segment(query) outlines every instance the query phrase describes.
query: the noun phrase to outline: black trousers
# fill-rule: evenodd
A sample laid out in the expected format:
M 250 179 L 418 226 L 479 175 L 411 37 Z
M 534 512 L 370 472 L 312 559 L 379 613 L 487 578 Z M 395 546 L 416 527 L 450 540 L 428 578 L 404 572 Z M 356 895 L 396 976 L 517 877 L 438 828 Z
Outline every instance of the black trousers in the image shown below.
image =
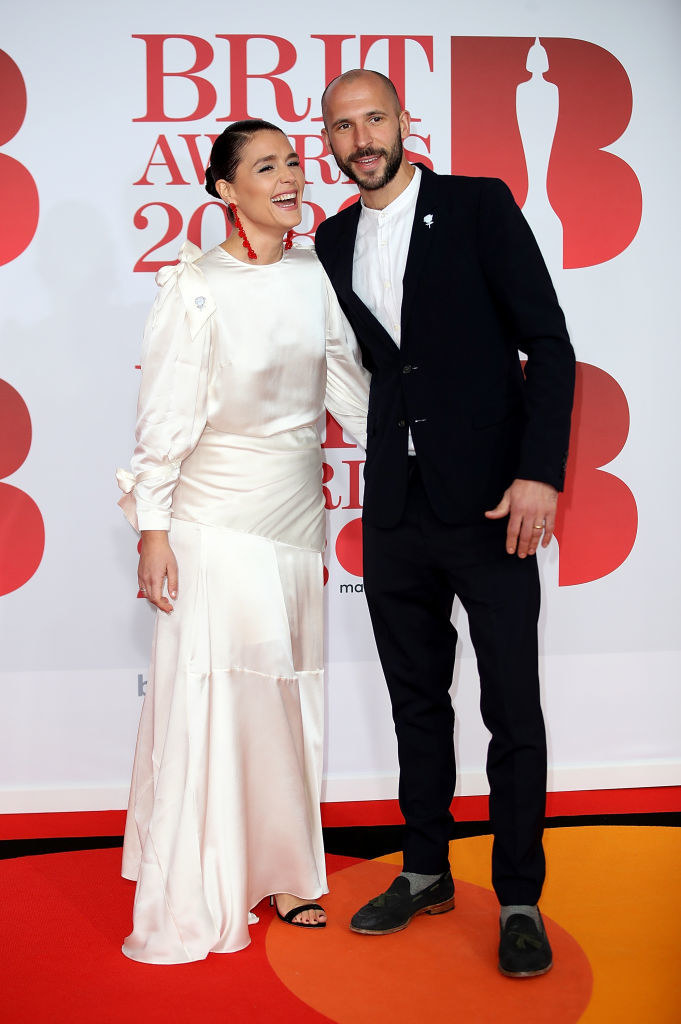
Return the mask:
M 432 511 L 414 458 L 410 458 L 409 490 L 404 514 L 399 525 L 386 529 L 364 523 L 364 584 L 379 655 L 391 698 L 400 766 L 399 802 L 406 824 L 403 870 L 431 874 L 448 869 L 448 843 L 452 833 L 451 805 L 456 777 L 453 738 L 454 714 L 450 698 L 457 634 L 450 620 L 454 596 L 458 596 L 467 614 L 480 677 L 482 718 L 491 735 L 487 758 L 487 772 L 490 788 L 490 815 L 493 834 L 492 883 L 501 904 L 536 904 L 546 875 L 542 841 L 546 794 L 546 739 L 539 694 L 537 632 L 540 597 L 536 559 L 508 555 L 505 550 L 506 520 L 458 526 L 445 525 Z

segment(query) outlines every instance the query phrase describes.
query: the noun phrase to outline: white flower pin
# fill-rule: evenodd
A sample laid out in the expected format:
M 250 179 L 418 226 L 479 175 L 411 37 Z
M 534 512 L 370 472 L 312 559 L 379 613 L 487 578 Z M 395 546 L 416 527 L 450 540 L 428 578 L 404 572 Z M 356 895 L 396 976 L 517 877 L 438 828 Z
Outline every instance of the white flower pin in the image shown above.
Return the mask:
M 201 310 L 205 304 L 205 297 L 201 296 L 199 296 L 195 298 L 195 304 L 198 309 Z
M 425 225 L 429 228 L 433 225 L 434 217 L 432 213 L 429 213 L 424 216 L 423 221 Z

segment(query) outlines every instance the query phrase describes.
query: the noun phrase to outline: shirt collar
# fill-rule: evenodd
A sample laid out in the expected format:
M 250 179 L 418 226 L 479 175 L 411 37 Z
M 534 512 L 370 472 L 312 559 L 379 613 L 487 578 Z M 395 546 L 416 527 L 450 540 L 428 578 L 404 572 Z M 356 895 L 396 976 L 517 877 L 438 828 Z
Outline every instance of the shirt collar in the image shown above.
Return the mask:
M 421 175 L 421 171 L 419 167 L 413 165 L 415 170 L 411 180 L 404 190 L 390 203 L 382 209 L 374 209 L 366 206 L 361 199 L 361 216 L 371 218 L 379 219 L 383 222 L 401 213 L 410 206 L 415 204 L 417 199 Z

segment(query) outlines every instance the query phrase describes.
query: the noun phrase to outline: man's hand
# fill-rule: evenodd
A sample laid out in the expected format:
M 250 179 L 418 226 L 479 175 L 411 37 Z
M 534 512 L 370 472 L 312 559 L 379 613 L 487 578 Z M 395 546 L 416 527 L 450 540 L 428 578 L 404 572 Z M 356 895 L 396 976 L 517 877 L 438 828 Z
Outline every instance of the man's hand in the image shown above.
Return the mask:
M 520 558 L 535 554 L 540 541 L 543 547 L 547 547 L 553 535 L 558 494 L 557 490 L 549 484 L 530 480 L 516 479 L 506 491 L 495 509 L 485 512 L 485 516 L 490 519 L 499 519 L 509 515 L 506 543 L 506 549 L 509 554 L 517 553 Z
M 163 530 L 143 530 L 138 572 L 139 587 L 150 602 L 167 614 L 173 611 L 173 606 L 163 594 L 164 581 L 167 577 L 168 593 L 173 600 L 177 597 L 178 579 L 177 562 L 168 541 L 168 532 Z

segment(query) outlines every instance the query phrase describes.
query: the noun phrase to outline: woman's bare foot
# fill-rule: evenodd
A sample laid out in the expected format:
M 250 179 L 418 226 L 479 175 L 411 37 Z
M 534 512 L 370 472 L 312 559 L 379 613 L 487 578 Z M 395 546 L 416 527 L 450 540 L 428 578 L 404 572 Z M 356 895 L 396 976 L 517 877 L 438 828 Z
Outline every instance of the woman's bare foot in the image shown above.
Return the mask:
M 297 906 L 301 906 L 312 901 L 299 898 L 287 893 L 275 894 L 276 907 L 283 918 L 293 909 Z M 293 922 L 303 924 L 312 927 L 325 923 L 327 919 L 325 912 L 321 908 L 317 910 L 308 909 L 293 917 Z

